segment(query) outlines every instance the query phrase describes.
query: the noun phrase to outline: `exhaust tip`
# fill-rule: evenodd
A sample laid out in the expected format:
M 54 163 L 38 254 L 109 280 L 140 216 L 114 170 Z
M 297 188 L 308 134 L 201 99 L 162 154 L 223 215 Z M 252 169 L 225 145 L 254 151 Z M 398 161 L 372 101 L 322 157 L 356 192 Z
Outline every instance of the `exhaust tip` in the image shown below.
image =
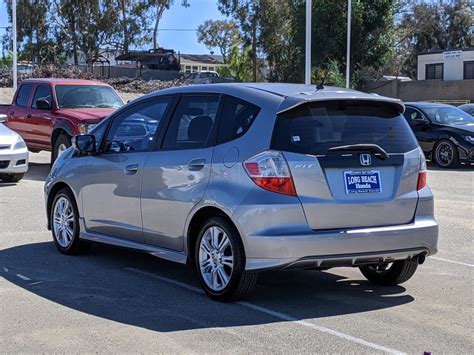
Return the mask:
M 418 264 L 421 265 L 425 262 L 426 257 L 425 254 L 420 254 L 416 259 Z

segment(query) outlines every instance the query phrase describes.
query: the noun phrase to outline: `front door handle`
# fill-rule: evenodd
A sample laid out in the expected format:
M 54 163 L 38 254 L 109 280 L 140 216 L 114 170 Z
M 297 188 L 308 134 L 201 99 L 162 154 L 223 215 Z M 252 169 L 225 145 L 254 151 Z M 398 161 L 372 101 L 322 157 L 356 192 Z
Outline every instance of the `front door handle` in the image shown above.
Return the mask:
M 135 175 L 138 170 L 138 164 L 129 164 L 131 165 L 127 165 L 124 169 L 124 173 L 127 175 Z
M 191 171 L 197 171 L 203 169 L 205 165 L 205 159 L 203 158 L 197 158 L 199 159 L 194 159 L 190 161 L 188 165 L 188 169 Z

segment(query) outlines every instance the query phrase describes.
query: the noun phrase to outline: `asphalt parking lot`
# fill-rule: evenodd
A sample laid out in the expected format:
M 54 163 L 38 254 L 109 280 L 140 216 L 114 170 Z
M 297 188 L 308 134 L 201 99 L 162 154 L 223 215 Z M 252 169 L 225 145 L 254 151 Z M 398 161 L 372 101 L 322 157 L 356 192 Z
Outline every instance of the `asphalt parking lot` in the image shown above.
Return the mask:
M 343 268 L 323 272 L 305 271 L 270 272 L 261 275 L 258 285 L 251 298 L 236 304 L 221 304 L 210 300 L 201 292 L 196 280 L 186 267 L 157 259 L 153 257 L 97 245 L 90 254 L 69 258 L 56 252 L 49 233 L 46 229 L 43 202 L 43 183 L 49 168 L 49 153 L 31 154 L 30 172 L 19 184 L 0 184 L 0 348 L 2 353 L 105 353 L 184 353 L 221 352 L 298 353 L 306 352 L 343 353 L 408 353 L 421 354 L 425 352 L 461 354 L 472 353 L 474 348 L 474 281 L 473 277 L 474 259 L 474 169 L 470 167 L 447 171 L 430 167 L 428 181 L 436 198 L 436 214 L 440 227 L 439 253 L 425 262 L 410 281 L 398 287 L 375 287 L 365 281 L 357 269 Z M 114 208 L 105 202 L 103 208 Z

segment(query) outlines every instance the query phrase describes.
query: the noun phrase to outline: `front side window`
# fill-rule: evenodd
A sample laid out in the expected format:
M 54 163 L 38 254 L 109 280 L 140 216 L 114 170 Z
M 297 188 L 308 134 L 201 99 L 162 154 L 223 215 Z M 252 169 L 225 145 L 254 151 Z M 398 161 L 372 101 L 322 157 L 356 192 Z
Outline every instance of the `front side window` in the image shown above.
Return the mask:
M 37 108 L 37 102 L 38 100 L 42 100 L 47 101 L 50 107 L 51 107 L 51 91 L 49 86 L 45 85 L 39 85 L 36 89 L 31 107 L 33 108 Z
M 411 129 L 402 115 L 393 107 L 386 104 L 360 101 L 355 102 L 347 101 L 334 101 L 330 102 L 310 103 L 301 105 L 287 112 L 278 115 L 275 126 L 272 139 L 272 149 L 314 155 L 326 155 L 330 148 L 347 145 L 364 144 L 376 144 L 389 153 L 403 153 L 408 152 L 416 148 L 418 144 Z
M 247 132 L 257 116 L 260 110 L 260 108 L 248 102 L 229 96 L 224 96 L 223 101 L 221 119 L 219 130 L 218 140 L 219 144 L 236 139 L 242 136 Z
M 181 98 L 165 137 L 163 148 L 169 150 L 197 149 L 206 147 L 210 142 L 211 135 L 216 119 L 219 102 L 219 96 L 215 95 L 209 95 L 197 96 L 185 96 Z
M 439 124 L 452 125 L 470 123 L 474 123 L 474 117 L 470 115 L 462 110 L 456 107 L 444 106 L 429 106 L 422 109 L 431 121 Z
M 33 85 L 29 83 L 25 84 L 22 84 L 18 91 L 18 93 L 16 99 L 15 104 L 20 107 L 27 107 L 28 103 L 28 99 L 29 99 L 32 88 Z
M 412 108 L 406 108 L 405 113 L 404 111 L 404 116 L 410 124 L 414 121 L 424 120 L 423 116 L 422 115 L 419 111 Z
M 170 98 L 163 98 L 142 102 L 119 114 L 115 117 L 107 136 L 104 148 L 105 152 L 113 153 L 132 152 L 142 152 L 147 151 L 152 147 L 155 137 L 155 133 L 163 120 L 167 109 L 171 100 Z M 95 130 L 91 133 L 95 134 Z
M 112 88 L 108 86 L 92 85 L 56 85 L 55 89 L 57 101 L 59 108 L 118 108 L 124 105 L 122 101 Z

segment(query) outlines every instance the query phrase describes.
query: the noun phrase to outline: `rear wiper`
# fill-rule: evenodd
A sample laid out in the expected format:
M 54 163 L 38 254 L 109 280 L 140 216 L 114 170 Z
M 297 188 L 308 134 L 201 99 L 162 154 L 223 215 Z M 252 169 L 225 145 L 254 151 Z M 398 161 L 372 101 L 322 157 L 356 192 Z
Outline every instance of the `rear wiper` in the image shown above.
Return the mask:
M 383 161 L 384 160 L 389 159 L 389 155 L 388 154 L 383 148 L 376 144 L 352 144 L 354 145 L 350 145 L 338 146 L 330 148 L 329 151 L 360 151 L 362 150 L 369 151 L 375 154 L 376 153 L 380 154 Z

